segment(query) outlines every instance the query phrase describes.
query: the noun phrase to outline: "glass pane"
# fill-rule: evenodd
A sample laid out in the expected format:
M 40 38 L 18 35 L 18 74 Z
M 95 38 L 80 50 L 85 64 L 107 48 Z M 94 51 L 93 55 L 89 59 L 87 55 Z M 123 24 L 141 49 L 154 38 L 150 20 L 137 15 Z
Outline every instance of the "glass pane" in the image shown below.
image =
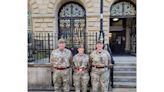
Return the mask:
M 74 17 L 83 17 L 85 13 L 83 9 L 83 8 L 76 4 L 72 4 L 72 9 L 73 7 L 72 12 L 73 10 L 72 15 Z
M 66 39 L 66 42 L 70 42 L 70 35 L 71 31 L 70 26 L 70 20 L 68 19 L 61 19 L 60 22 L 60 36 L 59 34 L 60 38 L 62 38 Z
M 76 47 L 79 43 L 84 43 L 84 38 L 85 24 L 85 19 L 76 19 L 74 20 L 74 24 L 73 37 L 73 41 L 75 44 Z
M 85 10 L 80 6 L 77 4 L 72 3 L 65 5 L 62 9 L 60 13 L 60 17 L 84 17 L 85 15 Z
M 111 13 L 112 16 L 119 16 L 123 15 L 122 12 L 123 12 L 122 9 L 123 11 L 122 7 L 123 9 L 122 4 L 124 3 L 121 2 L 119 3 L 118 3 L 112 6 Z
M 135 9 L 132 4 L 128 3 L 129 2 L 124 2 L 124 13 L 123 11 L 124 15 L 135 15 Z
M 126 15 L 124 16 L 129 15 L 135 15 L 136 13 L 135 7 L 131 4 L 128 2 L 121 2 L 117 3 L 113 5 L 112 5 L 110 13 L 111 13 L 111 16 L 121 16 Z
M 71 17 L 71 4 L 67 4 L 67 5 L 63 7 L 60 13 L 60 17 Z

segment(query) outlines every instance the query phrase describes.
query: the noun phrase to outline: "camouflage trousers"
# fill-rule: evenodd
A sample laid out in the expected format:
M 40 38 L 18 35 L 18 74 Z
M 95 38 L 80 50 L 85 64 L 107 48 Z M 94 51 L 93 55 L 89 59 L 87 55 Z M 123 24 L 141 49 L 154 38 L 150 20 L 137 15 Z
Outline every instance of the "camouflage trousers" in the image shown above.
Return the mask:
M 54 88 L 54 92 L 61 92 L 61 88 L 63 88 L 63 89 L 64 91 L 65 92 L 69 92 L 70 90 L 70 69 L 66 69 L 62 70 L 53 69 L 53 76 Z M 63 87 L 62 87 L 62 83 L 63 85 Z
M 82 92 L 87 92 L 87 88 L 89 80 L 89 76 L 88 72 L 82 73 L 78 73 L 74 72 L 73 76 L 73 80 L 75 89 L 75 92 L 80 92 L 80 88 L 82 88 Z
M 92 71 L 91 74 L 92 90 L 92 92 L 108 92 L 109 84 L 109 79 L 110 71 L 107 69 L 106 69 L 102 71 L 100 70 L 101 71 L 97 70 L 99 71 L 95 70 L 97 71 Z M 101 90 L 101 91 L 98 90 L 102 89 Z

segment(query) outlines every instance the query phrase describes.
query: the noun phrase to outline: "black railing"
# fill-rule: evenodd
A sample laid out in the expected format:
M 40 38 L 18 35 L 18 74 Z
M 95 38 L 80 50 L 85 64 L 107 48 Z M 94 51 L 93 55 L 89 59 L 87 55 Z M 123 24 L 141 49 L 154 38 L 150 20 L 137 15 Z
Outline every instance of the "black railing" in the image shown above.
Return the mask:
M 112 52 L 110 47 L 109 44 L 106 44 L 107 50 L 109 53 L 111 57 L 111 62 L 113 65 L 114 67 L 115 62 L 113 58 Z M 110 67 L 110 77 L 111 87 L 113 88 L 114 87 L 113 84 L 113 67 Z
M 52 33 L 44 33 L 40 32 L 38 33 L 32 34 L 32 38 L 30 42 L 28 44 L 28 62 L 33 62 L 31 61 L 40 63 L 42 62 L 46 62 L 48 61 L 49 63 L 50 54 L 53 49 L 54 38 L 53 40 L 54 34 Z
M 49 62 L 50 55 L 52 50 L 56 48 L 57 46 L 57 39 L 62 37 L 58 37 L 59 34 L 51 33 L 39 32 L 35 32 L 37 33 L 30 34 L 28 40 L 28 62 L 37 62 L 39 63 L 46 62 L 44 63 Z M 95 48 L 96 40 L 97 42 L 98 33 L 94 32 L 92 33 L 84 33 L 85 37 L 81 38 L 80 41 L 79 38 L 81 37 L 74 37 L 74 39 L 73 40 L 66 39 L 66 48 L 70 49 L 72 51 L 73 55 L 77 54 L 77 47 L 79 44 L 81 40 L 82 38 L 83 42 L 85 48 L 85 52 L 86 54 L 90 54 Z M 78 41 L 79 39 L 79 42 Z

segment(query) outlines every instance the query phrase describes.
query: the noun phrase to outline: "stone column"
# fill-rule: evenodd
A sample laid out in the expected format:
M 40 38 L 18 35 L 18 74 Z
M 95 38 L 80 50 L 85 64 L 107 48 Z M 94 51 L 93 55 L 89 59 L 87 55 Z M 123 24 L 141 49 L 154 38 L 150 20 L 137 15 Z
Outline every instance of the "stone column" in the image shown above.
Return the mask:
M 127 27 L 126 30 L 126 41 L 125 50 L 127 53 L 130 49 L 130 28 Z

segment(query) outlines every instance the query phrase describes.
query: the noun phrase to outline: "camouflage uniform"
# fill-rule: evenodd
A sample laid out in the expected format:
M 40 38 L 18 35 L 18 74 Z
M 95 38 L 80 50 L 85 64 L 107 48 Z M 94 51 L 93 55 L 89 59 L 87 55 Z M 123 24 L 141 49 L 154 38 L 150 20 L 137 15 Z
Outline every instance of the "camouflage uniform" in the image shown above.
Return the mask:
M 101 87 L 101 91 L 104 92 L 108 92 L 109 80 L 110 71 L 109 71 L 108 67 L 111 62 L 111 57 L 109 53 L 105 50 L 100 51 L 102 52 L 97 52 L 95 49 L 91 54 L 91 56 L 90 54 L 92 68 L 91 73 L 92 90 L 94 92 L 99 92 L 98 89 L 99 91 L 99 87 Z M 100 65 L 102 66 L 99 66 Z
M 87 92 L 87 88 L 89 80 L 88 68 L 89 64 L 89 59 L 88 55 L 84 54 L 83 55 L 77 54 L 73 57 L 74 72 L 73 77 L 73 78 L 75 89 L 76 92 L 80 92 L 80 87 L 82 86 L 82 92 Z M 81 86 L 80 85 L 81 83 Z
M 70 73 L 70 67 L 69 69 L 70 65 L 70 59 L 72 55 L 71 51 L 67 49 L 65 49 L 62 51 L 61 51 L 58 49 L 54 50 L 53 50 L 51 54 L 51 57 L 55 58 L 55 62 L 51 61 L 51 62 L 53 66 L 53 76 L 54 88 L 55 92 L 57 92 L 61 91 L 61 87 L 60 89 L 62 82 L 64 87 L 64 92 L 69 92 L 70 88 L 70 75 L 69 77 Z

